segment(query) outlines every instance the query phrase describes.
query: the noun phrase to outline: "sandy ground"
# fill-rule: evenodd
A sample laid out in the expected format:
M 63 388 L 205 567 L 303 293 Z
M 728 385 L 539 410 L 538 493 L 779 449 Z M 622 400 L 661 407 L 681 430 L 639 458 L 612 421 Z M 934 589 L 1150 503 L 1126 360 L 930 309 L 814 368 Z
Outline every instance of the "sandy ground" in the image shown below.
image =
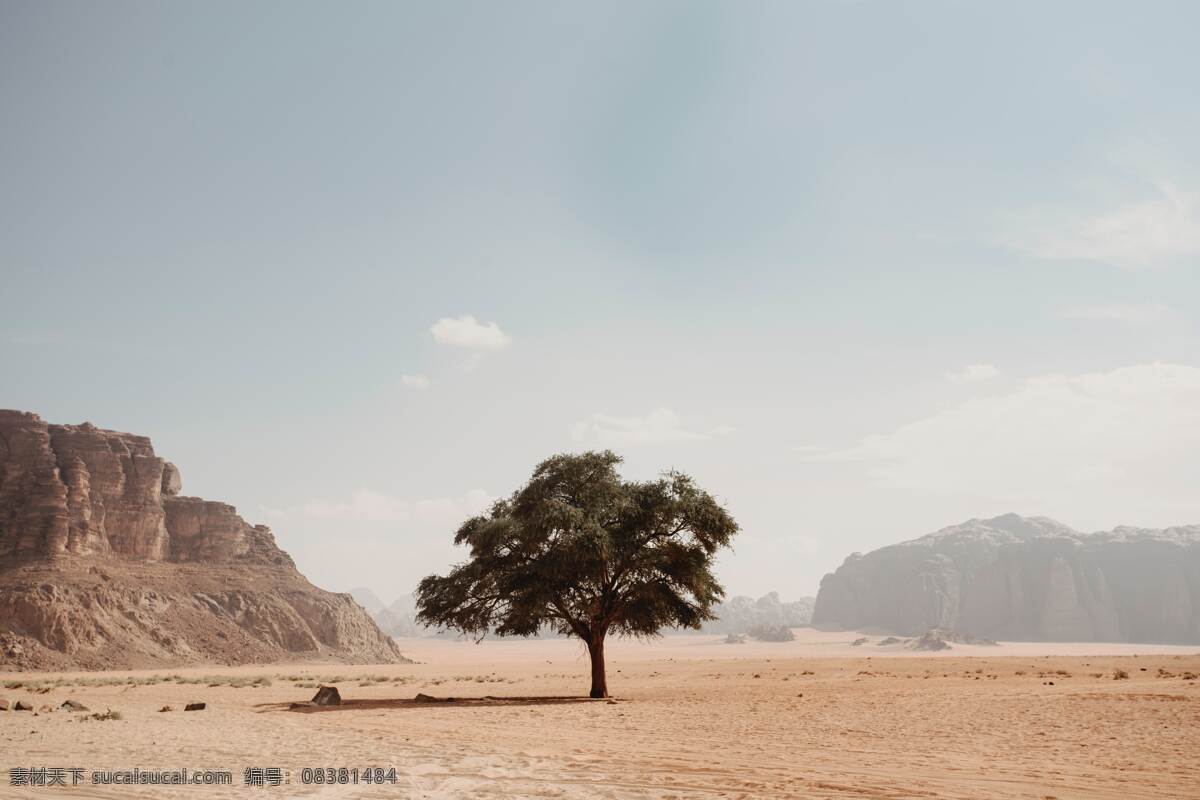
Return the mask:
M 1187 680 L 1184 673 L 1200 673 L 1200 647 L 1018 644 L 960 647 L 941 654 L 919 654 L 875 644 L 850 645 L 859 634 L 800 630 L 796 643 L 727 645 L 712 636 L 671 636 L 650 644 L 616 641 L 609 644 L 609 681 L 617 702 L 553 699 L 587 693 L 587 660 L 578 644 L 565 640 L 468 642 L 408 639 L 400 645 L 418 664 L 376 667 L 306 665 L 78 674 L 1 675 L 0 698 L 56 707 L 73 697 L 94 711 L 118 710 L 121 719 L 98 721 L 70 712 L 0 712 L 0 768 L 79 767 L 84 784 L 68 789 L 13 787 L 8 773 L 0 772 L 0 797 L 153 798 L 282 797 L 697 798 L 1200 798 L 1200 680 Z M 233 786 L 92 786 L 93 771 L 212 769 L 231 771 Z M 396 785 L 303 785 L 304 767 L 364 768 L 396 767 Z M 315 689 L 295 685 L 332 678 L 352 705 L 317 712 L 289 710 L 289 702 L 309 699 Z M 244 786 L 245 767 L 281 768 L 291 783 L 262 789 Z M 447 703 L 413 703 L 418 692 L 441 697 L 518 699 Z M 209 703 L 205 711 L 179 711 L 190 700 Z M 271 685 L 229 685 L 265 677 Z

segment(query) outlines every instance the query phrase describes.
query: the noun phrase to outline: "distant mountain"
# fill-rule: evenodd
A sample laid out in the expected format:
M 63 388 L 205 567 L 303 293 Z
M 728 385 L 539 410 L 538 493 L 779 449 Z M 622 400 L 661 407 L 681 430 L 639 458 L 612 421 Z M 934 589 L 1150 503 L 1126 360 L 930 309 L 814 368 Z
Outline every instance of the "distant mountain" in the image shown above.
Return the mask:
M 1079 641 L 1200 643 L 1200 525 L 1155 529 L 1123 527 L 1085 535 L 1051 519 L 1009 514 L 986 520 L 973 519 L 914 540 L 851 556 L 834 572 L 823 577 L 812 619 L 814 625 L 884 629 L 900 635 L 917 635 L 930 628 L 943 628 L 990 638 L 1020 641 Z
M 373 617 L 380 611 L 384 609 L 385 605 L 383 601 L 370 589 L 365 587 L 359 587 L 349 591 L 348 594 Z
M 402 596 L 390 605 L 372 614 L 377 624 L 384 633 L 394 637 L 418 637 L 436 635 L 436 630 L 416 623 L 416 600 L 414 594 L 407 594 Z
M 717 605 L 714 610 L 718 619 L 705 623 L 701 631 L 705 633 L 728 634 L 745 634 L 756 628 L 777 627 L 795 627 L 808 624 L 812 614 L 815 598 L 807 597 L 791 602 L 782 602 L 777 592 L 771 592 L 757 599 L 747 596 L 736 596 Z M 375 622 L 384 633 L 396 637 L 421 637 L 455 635 L 416 623 L 416 602 L 414 594 L 400 596 L 393 604 L 372 613 Z M 359 589 L 350 593 L 357 601 Z M 364 590 L 368 600 L 375 596 L 368 591 Z M 360 599 L 360 604 L 370 612 L 370 608 Z M 556 635 L 548 630 L 543 635 L 552 636 Z
M 777 592 L 770 592 L 757 599 L 747 596 L 735 596 L 717 605 L 713 610 L 718 619 L 703 624 L 702 632 L 721 634 L 745 634 L 756 628 L 798 627 L 810 623 L 816 599 L 809 597 L 786 603 L 781 601 Z

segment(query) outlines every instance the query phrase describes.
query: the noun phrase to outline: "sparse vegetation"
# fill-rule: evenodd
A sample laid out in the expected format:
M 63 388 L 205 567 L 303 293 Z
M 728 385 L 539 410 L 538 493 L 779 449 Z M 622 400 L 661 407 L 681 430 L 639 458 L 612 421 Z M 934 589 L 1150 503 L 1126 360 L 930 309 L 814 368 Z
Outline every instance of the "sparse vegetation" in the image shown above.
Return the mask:
M 122 719 L 122 713 L 109 709 L 104 712 L 80 715 L 77 718 L 80 722 L 93 720 L 98 721 L 113 721 Z
M 254 688 L 265 687 L 273 685 L 272 679 L 267 676 L 222 675 L 210 675 L 206 676 L 197 676 L 188 678 L 178 677 L 175 682 L 184 685 L 205 685 L 211 688 L 226 686 L 233 688 Z
M 1118 669 L 1114 668 L 1112 674 L 1113 680 L 1126 680 L 1130 678 L 1129 674 L 1126 670 L 1122 669 Z
M 178 674 L 163 675 L 157 674 L 148 676 L 112 676 L 65 678 L 57 678 L 35 681 L 11 681 L 4 684 L 7 689 L 25 688 L 29 691 L 40 693 L 47 693 L 52 690 L 75 687 L 101 687 L 124 686 L 130 687 L 149 686 L 170 682 L 182 685 L 206 685 L 211 687 L 228 686 L 235 688 L 255 688 L 272 686 L 273 682 L 269 676 L 221 675 L 185 676 Z

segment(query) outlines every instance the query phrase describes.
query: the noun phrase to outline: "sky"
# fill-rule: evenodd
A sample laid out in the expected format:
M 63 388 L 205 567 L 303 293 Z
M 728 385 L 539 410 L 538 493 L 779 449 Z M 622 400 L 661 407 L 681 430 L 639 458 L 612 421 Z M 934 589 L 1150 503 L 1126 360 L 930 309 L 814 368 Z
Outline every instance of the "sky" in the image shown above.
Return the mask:
M 723 502 L 743 529 L 716 569 L 730 594 L 806 596 L 846 557 L 961 522 L 1011 512 L 1052 517 L 1079 530 L 1200 523 L 1200 47 L 1200 4 L 1160 2 L 483 3 L 73 3 L 0 1 L 0 406 L 147 435 L 182 472 L 185 493 L 234 503 L 250 523 L 266 523 L 312 581 L 334 591 L 366 586 L 388 602 L 466 555 L 451 544 L 459 522 L 522 485 L 540 460 L 555 453 L 614 448 L 629 479 L 680 468 Z

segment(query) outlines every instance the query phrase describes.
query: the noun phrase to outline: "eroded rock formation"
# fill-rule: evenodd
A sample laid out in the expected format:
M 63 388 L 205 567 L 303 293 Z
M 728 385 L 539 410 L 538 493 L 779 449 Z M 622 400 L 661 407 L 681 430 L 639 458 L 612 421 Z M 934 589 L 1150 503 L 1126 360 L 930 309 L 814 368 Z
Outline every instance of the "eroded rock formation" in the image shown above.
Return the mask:
M 933 627 L 1009 641 L 1079 641 L 1200 643 L 1200 524 L 1159 530 L 1122 527 L 1106 532 L 1082 534 L 1052 520 L 1010 514 L 987 520 L 971 520 L 915 540 L 848 557 L 840 567 L 822 580 L 812 624 L 882 629 L 910 637 Z
M 231 664 L 322 657 L 361 662 L 388 662 L 402 659 L 393 642 L 348 595 L 326 592 L 307 582 L 265 526 L 247 524 L 231 505 L 178 495 L 182 484 L 179 469 L 157 456 L 148 438 L 101 429 L 91 425 L 48 425 L 34 413 L 0 410 L 0 664 L 28 667 L 105 668 L 207 662 Z

